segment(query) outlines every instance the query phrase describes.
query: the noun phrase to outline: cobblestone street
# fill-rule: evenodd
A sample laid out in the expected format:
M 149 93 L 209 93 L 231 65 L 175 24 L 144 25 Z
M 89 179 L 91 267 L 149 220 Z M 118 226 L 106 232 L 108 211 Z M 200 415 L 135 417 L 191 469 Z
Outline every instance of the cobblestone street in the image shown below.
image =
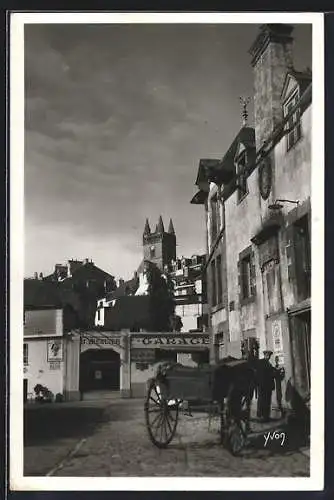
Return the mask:
M 281 447 L 269 442 L 264 446 L 264 434 L 269 428 L 262 427 L 258 433 L 253 435 L 252 444 L 238 457 L 233 456 L 219 444 L 218 433 L 218 420 L 212 419 L 210 425 L 206 414 L 197 414 L 193 417 L 181 416 L 175 438 L 167 449 L 160 450 L 151 444 L 145 426 L 142 400 L 115 400 L 102 403 L 95 402 L 90 409 L 96 409 L 96 414 L 92 411 L 90 416 L 96 419 L 95 426 L 90 422 L 80 430 L 69 430 L 66 436 L 53 439 L 49 444 L 46 440 L 34 443 L 28 440 L 25 449 L 25 475 L 81 476 L 85 477 L 94 476 L 108 477 L 113 476 L 169 476 L 262 477 L 304 477 L 309 475 L 309 460 L 306 449 L 292 449 L 288 447 Z M 87 409 L 87 403 L 77 403 L 77 415 L 84 414 Z M 66 404 L 52 410 L 59 415 L 64 411 Z

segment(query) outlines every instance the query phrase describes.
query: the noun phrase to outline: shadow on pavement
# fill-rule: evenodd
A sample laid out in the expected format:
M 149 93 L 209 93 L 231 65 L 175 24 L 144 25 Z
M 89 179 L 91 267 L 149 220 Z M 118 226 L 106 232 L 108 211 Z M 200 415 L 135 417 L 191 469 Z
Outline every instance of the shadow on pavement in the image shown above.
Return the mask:
M 51 405 L 42 405 L 37 408 L 25 408 L 24 413 L 24 446 L 30 446 L 48 444 L 54 440 L 65 438 L 70 438 L 91 435 L 98 424 L 110 420 L 111 416 L 109 412 L 106 412 L 106 408 L 100 407 L 67 407 L 65 404 L 58 407 Z
M 272 427 L 268 427 L 258 432 L 249 435 L 248 451 L 251 456 L 260 458 L 262 454 L 264 456 L 281 454 L 282 455 L 296 452 L 302 448 L 309 447 L 309 431 L 308 424 L 299 420 L 295 420 L 293 417 L 279 423 L 274 421 Z

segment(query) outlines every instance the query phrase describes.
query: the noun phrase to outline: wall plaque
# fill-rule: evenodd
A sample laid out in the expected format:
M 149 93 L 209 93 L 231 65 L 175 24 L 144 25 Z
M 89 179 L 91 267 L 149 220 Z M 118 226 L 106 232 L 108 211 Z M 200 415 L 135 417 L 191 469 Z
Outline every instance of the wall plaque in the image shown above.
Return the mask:
M 60 361 L 53 361 L 49 363 L 49 366 L 50 370 L 60 370 L 61 364 L 60 366 Z
M 265 200 L 268 198 L 271 191 L 272 183 L 272 169 L 271 160 L 269 156 L 264 159 L 263 160 L 259 168 L 259 187 L 260 193 L 263 199 Z
M 275 353 L 283 351 L 283 345 L 282 330 L 281 321 L 277 320 L 272 322 L 272 327 L 273 347 L 273 349 L 274 353 Z

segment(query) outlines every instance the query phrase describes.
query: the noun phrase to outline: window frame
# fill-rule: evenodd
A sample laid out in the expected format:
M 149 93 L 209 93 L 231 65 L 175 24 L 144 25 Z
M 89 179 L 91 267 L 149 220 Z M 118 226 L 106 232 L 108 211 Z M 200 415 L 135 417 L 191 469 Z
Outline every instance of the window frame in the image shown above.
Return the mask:
M 243 149 L 239 154 L 235 160 L 237 177 L 237 198 L 238 204 L 247 196 L 249 192 L 247 179 L 248 179 L 247 171 L 248 161 L 248 153 L 246 149 Z M 243 160 L 243 164 L 241 166 L 241 160 Z
M 222 256 L 223 255 L 219 254 L 216 259 L 216 265 L 217 285 L 217 305 L 221 305 L 223 302 L 223 285 L 222 281 L 223 277 L 222 268 Z
M 211 277 L 210 275 L 211 281 L 211 307 L 213 308 L 217 306 L 217 296 L 216 267 L 216 260 L 214 259 L 213 258 L 210 264 L 210 271 Z
M 30 365 L 29 364 L 29 346 L 28 342 L 24 342 L 23 345 L 23 362 L 24 366 Z
M 154 245 L 153 245 L 151 246 L 150 247 L 150 258 L 155 258 L 156 256 L 156 249 Z
M 286 136 L 286 147 L 287 151 L 291 150 L 298 142 L 302 138 L 301 121 L 301 112 L 299 105 L 288 119 L 285 126 Z M 291 110 L 296 106 L 297 106 L 300 99 L 299 87 L 297 86 L 289 95 L 285 100 L 283 104 L 283 114 L 284 120 L 288 116 Z
M 239 289 L 239 299 L 241 306 L 246 304 L 255 301 L 257 293 L 256 288 L 256 275 L 254 255 L 252 245 L 239 254 L 238 267 Z M 244 268 L 245 270 L 245 264 L 247 265 L 248 273 L 247 272 L 248 277 L 247 282 L 248 280 L 248 292 L 246 296 L 245 292 L 245 283 L 244 279 L 245 275 Z
M 305 214 L 293 223 L 293 233 L 295 254 L 299 256 L 299 258 L 295 260 L 296 291 L 298 300 L 301 301 L 311 297 L 311 274 L 312 270 L 311 247 L 311 238 L 309 226 L 309 215 Z M 305 236 L 302 236 L 304 231 Z
M 211 222 L 211 226 L 210 230 L 211 234 L 211 240 L 213 244 L 216 240 L 219 234 L 221 227 L 220 205 L 220 202 L 218 198 L 218 194 L 216 192 L 210 199 Z

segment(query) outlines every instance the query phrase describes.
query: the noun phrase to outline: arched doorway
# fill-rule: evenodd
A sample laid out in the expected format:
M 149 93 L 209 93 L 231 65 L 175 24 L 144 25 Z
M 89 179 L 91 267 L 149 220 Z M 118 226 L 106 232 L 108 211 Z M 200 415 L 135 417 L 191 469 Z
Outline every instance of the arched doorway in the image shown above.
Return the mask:
M 120 391 L 120 355 L 112 349 L 90 349 L 80 354 L 80 392 L 97 391 Z

